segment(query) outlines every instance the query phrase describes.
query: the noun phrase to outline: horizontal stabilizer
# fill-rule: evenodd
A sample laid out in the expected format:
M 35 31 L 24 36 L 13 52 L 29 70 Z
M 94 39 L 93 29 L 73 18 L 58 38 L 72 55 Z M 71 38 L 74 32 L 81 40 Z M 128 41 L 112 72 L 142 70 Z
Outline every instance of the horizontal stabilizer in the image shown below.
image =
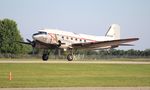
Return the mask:
M 132 44 L 119 44 L 119 46 L 135 46 Z

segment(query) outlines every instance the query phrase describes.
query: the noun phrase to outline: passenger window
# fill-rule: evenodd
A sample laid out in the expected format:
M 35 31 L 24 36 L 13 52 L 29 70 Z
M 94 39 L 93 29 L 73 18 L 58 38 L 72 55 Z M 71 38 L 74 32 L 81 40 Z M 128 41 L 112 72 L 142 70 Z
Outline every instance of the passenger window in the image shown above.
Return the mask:
M 82 39 L 80 39 L 80 42 L 82 42 Z

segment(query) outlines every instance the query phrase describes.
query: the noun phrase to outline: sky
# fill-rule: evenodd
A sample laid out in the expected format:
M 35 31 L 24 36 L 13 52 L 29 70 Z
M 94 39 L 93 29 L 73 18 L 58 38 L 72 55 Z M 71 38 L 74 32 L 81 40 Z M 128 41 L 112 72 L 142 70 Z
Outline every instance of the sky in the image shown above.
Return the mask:
M 39 29 L 48 28 L 62 29 L 62 30 L 74 32 L 100 36 L 105 35 L 106 32 L 111 24 L 119 24 L 121 28 L 121 38 L 137 37 L 141 39 L 140 40 L 132 43 L 136 45 L 132 47 L 122 47 L 118 49 L 135 49 L 144 50 L 150 48 L 150 0 L 0 0 L 0 19 L 8 18 L 14 20 L 17 24 L 21 34 L 25 41 L 26 38 L 32 39 L 32 34 L 38 31 Z

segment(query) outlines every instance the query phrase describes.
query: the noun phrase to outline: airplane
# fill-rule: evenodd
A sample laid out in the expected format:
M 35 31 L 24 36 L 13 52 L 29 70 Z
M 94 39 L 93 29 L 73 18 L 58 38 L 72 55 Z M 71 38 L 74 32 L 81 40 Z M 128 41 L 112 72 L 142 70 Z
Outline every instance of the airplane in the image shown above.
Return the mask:
M 120 39 L 120 26 L 117 24 L 112 24 L 109 28 L 105 35 L 106 36 L 98 36 L 83 34 L 79 34 L 71 32 L 55 29 L 42 29 L 32 35 L 33 41 L 32 41 L 28 39 L 27 38 L 27 42 L 19 42 L 21 43 L 30 45 L 34 48 L 32 49 L 36 48 L 43 49 L 43 55 L 42 57 L 43 61 L 47 61 L 49 57 L 50 50 L 55 49 L 63 49 L 63 50 L 68 52 L 67 59 L 68 61 L 72 61 L 74 58 L 73 54 L 74 50 L 87 49 L 91 50 L 92 49 L 96 50 L 103 49 L 108 49 L 115 48 L 121 46 L 132 46 L 132 44 L 128 44 L 128 42 L 132 42 L 140 39 L 138 38 L 130 38 Z

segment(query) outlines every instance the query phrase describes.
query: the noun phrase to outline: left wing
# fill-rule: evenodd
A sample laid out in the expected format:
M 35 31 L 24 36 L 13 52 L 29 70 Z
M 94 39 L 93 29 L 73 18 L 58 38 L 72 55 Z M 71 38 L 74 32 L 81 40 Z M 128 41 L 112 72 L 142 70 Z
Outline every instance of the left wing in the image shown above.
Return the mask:
M 119 39 L 115 40 L 101 41 L 92 42 L 82 43 L 78 43 L 72 44 L 72 47 L 75 48 L 85 48 L 83 49 L 90 48 L 98 48 L 110 46 L 114 46 L 125 45 L 129 45 L 124 43 L 135 41 L 140 39 L 138 38 L 129 38 L 127 39 Z

